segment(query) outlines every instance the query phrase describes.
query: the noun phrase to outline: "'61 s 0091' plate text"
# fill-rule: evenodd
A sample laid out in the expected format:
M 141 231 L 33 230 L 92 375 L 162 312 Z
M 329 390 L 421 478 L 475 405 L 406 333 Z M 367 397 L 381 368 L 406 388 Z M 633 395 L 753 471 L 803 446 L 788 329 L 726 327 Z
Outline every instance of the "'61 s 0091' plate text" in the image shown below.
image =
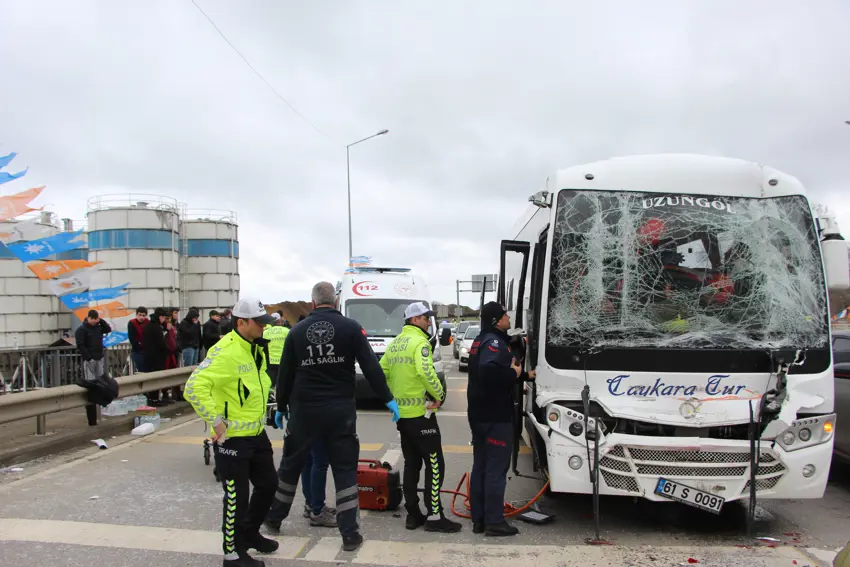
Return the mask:
M 695 507 L 717 514 L 719 514 L 725 501 L 724 498 L 672 481 L 660 477 L 654 492 L 658 495 Z

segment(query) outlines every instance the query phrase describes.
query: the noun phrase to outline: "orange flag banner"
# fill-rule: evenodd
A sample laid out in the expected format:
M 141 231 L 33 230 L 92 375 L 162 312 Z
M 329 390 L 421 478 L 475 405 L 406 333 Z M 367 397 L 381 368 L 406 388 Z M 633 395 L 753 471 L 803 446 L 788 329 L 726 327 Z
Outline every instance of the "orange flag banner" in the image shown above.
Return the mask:
M 98 311 L 101 317 L 114 318 L 120 318 L 132 315 L 135 311 L 128 309 L 123 303 L 116 301 L 96 306 L 78 308 L 73 311 L 76 316 L 81 320 L 86 319 L 89 309 L 94 309 Z
M 5 221 L 35 210 L 40 210 L 28 207 L 28 204 L 40 194 L 45 188 L 45 186 L 40 186 L 12 195 L 0 197 L 0 221 Z
M 66 260 L 64 261 L 55 261 L 33 262 L 28 263 L 27 266 L 38 278 L 44 280 L 51 279 L 76 270 L 91 267 L 101 262 L 90 262 L 86 260 Z

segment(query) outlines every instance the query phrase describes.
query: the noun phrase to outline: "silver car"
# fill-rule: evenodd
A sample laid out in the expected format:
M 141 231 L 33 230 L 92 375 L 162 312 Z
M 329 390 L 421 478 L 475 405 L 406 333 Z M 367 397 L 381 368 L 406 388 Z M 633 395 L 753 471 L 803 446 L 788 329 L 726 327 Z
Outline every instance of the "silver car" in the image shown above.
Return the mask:
M 475 338 L 479 335 L 481 329 L 480 326 L 468 326 L 463 336 L 462 340 L 456 341 L 456 343 L 460 343 L 459 352 L 459 361 L 458 368 L 463 371 L 467 370 L 470 356 L 469 351 Z
M 457 326 L 454 333 L 453 351 L 453 355 L 455 359 L 459 359 L 460 347 L 464 334 L 469 327 L 475 323 L 471 321 L 461 321 Z

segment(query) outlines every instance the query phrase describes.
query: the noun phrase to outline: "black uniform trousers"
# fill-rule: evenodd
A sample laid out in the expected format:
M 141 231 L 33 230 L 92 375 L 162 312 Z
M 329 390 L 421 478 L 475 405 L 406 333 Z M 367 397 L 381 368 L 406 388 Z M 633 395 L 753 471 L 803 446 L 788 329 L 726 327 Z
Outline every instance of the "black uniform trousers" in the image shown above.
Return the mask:
M 409 514 L 420 514 L 418 488 L 423 462 L 425 467 L 425 493 L 426 516 L 439 516 L 443 514 L 440 491 L 444 480 L 445 464 L 441 443 L 441 436 L 435 413 L 429 417 L 401 418 L 397 423 L 397 428 L 400 434 L 402 452 L 404 457 L 403 490 L 406 508 Z
M 267 368 L 267 373 L 271 379 L 272 385 L 270 392 L 274 392 L 276 387 L 278 374 L 279 370 L 279 364 L 269 364 Z
M 506 477 L 510 464 L 514 431 L 511 423 L 492 423 L 470 422 L 473 439 L 473 464 L 470 481 L 470 494 L 471 514 L 473 522 L 494 525 L 504 522 L 504 509 L 506 482 Z
M 222 530 L 223 534 L 223 549 L 226 559 L 233 559 L 247 552 L 246 538 L 257 534 L 272 502 L 277 481 L 275 473 L 273 451 L 271 443 L 265 431 L 256 436 L 226 438 L 222 444 L 215 444 L 214 449 L 215 463 L 224 489 Z M 251 495 L 249 483 L 254 487 Z
M 336 490 L 337 527 L 344 538 L 359 533 L 359 506 L 357 480 L 357 468 L 360 446 L 356 430 L 356 408 L 353 400 L 318 406 L 293 405 L 290 419 L 287 423 L 284 438 L 283 456 L 278 471 L 278 484 L 273 503 L 266 519 L 270 524 L 278 525 L 289 515 L 301 473 L 315 441 L 320 440 L 325 444 Z

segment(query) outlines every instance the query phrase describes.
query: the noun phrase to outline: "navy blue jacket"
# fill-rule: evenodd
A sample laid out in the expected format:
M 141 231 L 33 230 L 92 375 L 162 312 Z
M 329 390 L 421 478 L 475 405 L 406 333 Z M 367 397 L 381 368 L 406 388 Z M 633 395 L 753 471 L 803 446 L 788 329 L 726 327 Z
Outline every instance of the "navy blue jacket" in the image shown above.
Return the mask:
M 495 329 L 490 329 L 477 337 L 470 350 L 469 374 L 467 395 L 468 403 L 468 420 L 472 423 L 509 423 L 513 421 L 514 405 L 514 390 L 518 380 L 516 373 L 511 367 L 513 356 L 510 349 L 508 334 Z
M 362 372 L 376 394 L 385 404 L 394 398 L 387 385 L 384 373 L 361 325 L 332 308 L 318 308 L 292 328 L 285 341 L 278 374 L 276 400 L 279 408 L 287 408 L 290 404 L 317 405 L 354 404 L 356 385 L 355 361 L 359 363 Z

